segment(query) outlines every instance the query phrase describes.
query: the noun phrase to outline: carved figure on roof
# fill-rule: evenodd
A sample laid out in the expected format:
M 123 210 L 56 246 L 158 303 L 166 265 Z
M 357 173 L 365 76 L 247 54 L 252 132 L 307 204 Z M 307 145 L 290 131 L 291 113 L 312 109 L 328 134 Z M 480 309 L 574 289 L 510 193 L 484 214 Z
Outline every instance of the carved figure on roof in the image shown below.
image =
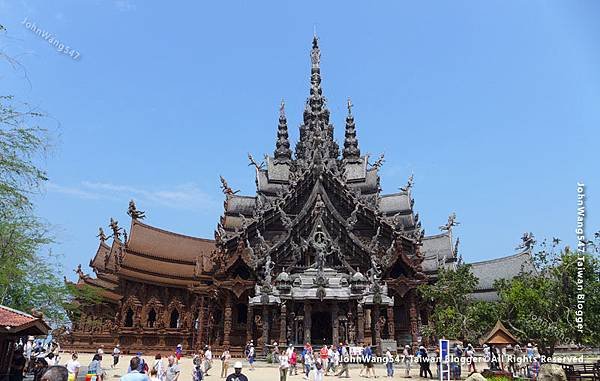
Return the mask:
M 314 208 L 313 212 L 313 216 L 320 216 L 322 213 L 325 207 L 325 204 L 320 194 L 318 194 L 316 199 Z
M 520 250 L 524 252 L 531 252 L 536 242 L 534 238 L 534 237 L 533 233 L 529 232 L 525 232 L 521 238 L 522 242 L 520 245 L 516 247 L 516 250 Z
M 258 247 L 260 254 L 265 253 L 269 251 L 270 247 L 267 243 L 265 239 L 262 235 L 259 229 L 256 230 L 258 242 Z
M 264 166 L 264 161 L 259 164 L 258 164 L 250 153 L 248 153 L 248 158 L 250 162 L 248 165 L 248 166 L 252 166 L 253 165 L 258 170 L 262 170 Z
M 379 157 L 371 166 L 373 168 L 374 168 L 378 169 L 382 167 L 382 166 L 385 161 L 383 152 Z
M 195 277 L 199 277 L 204 271 L 204 265 L 203 256 L 197 256 L 195 259 L 194 275 Z
M 145 212 L 137 210 L 134 200 L 130 200 L 127 213 L 131 218 L 135 220 L 140 219 L 144 219 L 145 217 Z
M 126 229 L 123 229 L 124 242 L 127 242 L 128 240 L 128 235 Z
M 102 244 L 103 243 L 107 240 L 107 238 L 102 227 L 99 227 L 99 234 L 97 236 Z
M 316 35 L 315 35 L 313 39 L 313 43 L 311 53 L 311 58 L 312 68 L 317 69 L 315 68 L 319 68 L 320 60 L 320 50 L 318 46 L 318 39 Z
M 233 195 L 239 192 L 240 191 L 233 191 L 232 188 L 230 188 L 226 180 L 221 176 L 220 175 L 221 186 L 222 192 L 227 195 Z
M 264 282 L 266 285 L 270 285 L 272 280 L 272 272 L 274 268 L 274 264 L 271 259 L 271 255 L 267 255 L 266 258 L 263 270 L 264 278 Z
M 381 236 L 381 226 L 378 226 L 376 233 L 372 238 L 370 242 L 369 247 L 370 251 L 373 252 L 377 251 L 379 247 L 379 240 Z
M 448 231 L 452 230 L 453 227 L 458 225 L 461 223 L 457 221 L 456 220 L 456 213 L 453 212 L 448 218 L 447 222 L 446 224 L 439 227 L 440 230 L 444 231 Z
M 361 205 L 357 202 L 355 205 L 355 207 L 351 213 L 347 221 L 348 224 L 350 229 L 354 229 L 353 228 L 358 221 L 357 213 Z
M 291 218 L 286 214 L 282 207 L 280 203 L 277 203 L 277 208 L 279 212 L 281 221 L 283 226 L 288 230 L 290 230 L 292 226 L 293 222 Z
M 403 187 L 398 188 L 402 191 L 407 192 L 413 187 L 414 183 L 414 174 L 411 174 L 408 179 L 407 184 Z
M 110 218 L 110 222 L 109 225 L 111 229 L 113 232 L 113 238 L 117 240 L 120 240 L 120 235 L 122 230 L 123 229 L 118 226 L 118 221 L 117 221 L 112 218 Z
M 373 253 L 370 258 L 371 264 L 371 266 L 367 273 L 369 280 L 373 283 L 378 279 L 380 278 L 382 271 L 380 265 L 379 265 L 377 256 Z
M 83 279 L 85 276 L 84 272 L 82 271 L 82 267 L 80 263 L 74 271 L 77 275 L 78 275 L 79 279 Z

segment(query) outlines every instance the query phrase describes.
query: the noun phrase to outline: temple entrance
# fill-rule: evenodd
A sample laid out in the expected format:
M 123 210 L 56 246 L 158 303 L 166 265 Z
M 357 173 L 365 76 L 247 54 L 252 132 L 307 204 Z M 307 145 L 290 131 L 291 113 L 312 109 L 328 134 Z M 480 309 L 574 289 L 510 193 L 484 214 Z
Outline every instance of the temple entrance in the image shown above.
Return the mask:
M 311 318 L 311 334 L 312 344 L 323 345 L 323 344 L 332 345 L 332 331 L 331 312 L 327 311 L 322 311 L 312 313 Z

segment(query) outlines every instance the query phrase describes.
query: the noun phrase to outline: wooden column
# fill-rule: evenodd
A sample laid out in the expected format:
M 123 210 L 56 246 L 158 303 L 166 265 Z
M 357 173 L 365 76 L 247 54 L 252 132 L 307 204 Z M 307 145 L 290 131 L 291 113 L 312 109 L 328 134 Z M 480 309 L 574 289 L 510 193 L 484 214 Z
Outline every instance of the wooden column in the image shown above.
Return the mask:
M 312 310 L 312 306 L 309 302 L 305 302 L 304 305 L 304 341 L 310 343 L 311 341 L 311 327 L 312 323 L 311 318 Z
M 361 344 L 364 343 L 364 337 L 365 333 L 364 326 L 365 326 L 364 311 L 362 304 L 358 304 L 357 307 L 357 312 L 358 324 L 357 331 L 358 329 L 357 338 L 357 344 Z
M 339 342 L 339 329 L 338 310 L 338 306 L 337 304 L 333 304 L 331 311 L 332 340 L 333 344 L 337 345 Z
M 412 339 L 412 345 L 414 349 L 418 344 L 418 317 L 416 301 L 416 297 L 414 291 L 410 291 L 409 302 L 409 309 L 410 327 L 410 331 Z
M 395 340 L 395 332 L 394 309 L 393 305 L 387 307 L 387 317 L 388 327 L 387 325 L 388 331 L 389 339 L 394 340 Z
M 200 300 L 199 314 L 198 321 L 198 325 L 196 343 L 196 348 L 201 348 L 205 339 L 204 336 L 204 332 L 206 328 L 206 324 L 205 303 L 205 297 L 201 295 Z
M 247 322 L 247 328 L 246 341 L 249 342 L 254 339 L 253 338 L 254 318 L 254 310 L 252 306 L 248 305 Z
M 228 293 L 226 298 L 224 310 L 224 324 L 223 341 L 223 345 L 229 348 L 230 342 L 230 336 L 232 325 L 232 299 L 230 294 Z
M 375 330 L 375 342 L 374 344 L 378 346 L 380 345 L 381 337 L 381 332 L 383 328 L 380 323 L 379 321 L 380 315 L 380 309 L 379 305 L 374 305 L 371 309 L 371 317 Z
M 262 325 L 263 325 L 262 330 L 262 336 L 263 350 L 266 350 L 266 345 L 270 344 L 269 343 L 269 313 L 268 308 L 269 308 L 267 305 L 263 306 Z
M 287 330 L 287 308 L 285 304 L 285 303 L 281 305 L 280 316 L 280 327 L 279 344 L 282 345 L 287 342 L 287 336 L 286 338 Z

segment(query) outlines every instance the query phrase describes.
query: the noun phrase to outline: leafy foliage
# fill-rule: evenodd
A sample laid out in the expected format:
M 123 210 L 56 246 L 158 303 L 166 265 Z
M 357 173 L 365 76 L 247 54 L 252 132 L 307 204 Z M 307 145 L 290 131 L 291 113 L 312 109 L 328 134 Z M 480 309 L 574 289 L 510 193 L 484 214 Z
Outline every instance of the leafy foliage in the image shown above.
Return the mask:
M 600 341 L 600 332 L 596 329 L 600 324 L 600 263 L 597 256 L 596 246 L 592 245 L 595 252 L 583 254 L 574 253 L 567 247 L 558 252 L 557 247 L 559 241 L 555 239 L 551 246 L 544 241 L 539 250 L 532 254 L 535 271 L 523 274 L 510 280 L 501 280 L 496 283 L 500 299 L 499 304 L 500 314 L 508 324 L 522 339 L 538 343 L 541 352 L 547 355 L 552 355 L 558 343 L 573 343 L 594 345 Z M 582 311 L 584 320 L 583 329 L 579 330 L 577 324 L 577 302 L 578 294 L 586 295 Z M 578 290 L 578 271 L 583 289 Z M 578 260 L 584 265 L 584 269 L 579 273 Z
M 463 264 L 458 266 L 455 270 L 439 269 L 438 278 L 434 284 L 419 286 L 419 293 L 424 299 L 429 301 L 435 306 L 429 318 L 429 323 L 423 333 L 428 336 L 442 337 L 474 341 L 492 327 L 496 320 L 497 314 L 496 306 L 492 303 L 472 300 L 469 295 L 474 291 L 478 281 L 476 277 L 472 274 L 470 265 Z

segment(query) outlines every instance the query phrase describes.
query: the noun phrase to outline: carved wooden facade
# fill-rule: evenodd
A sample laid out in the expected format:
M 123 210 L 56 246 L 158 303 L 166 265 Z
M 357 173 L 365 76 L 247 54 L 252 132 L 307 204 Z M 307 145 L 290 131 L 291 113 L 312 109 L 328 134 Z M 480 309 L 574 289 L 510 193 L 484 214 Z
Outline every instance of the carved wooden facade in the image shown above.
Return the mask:
M 74 321 L 70 345 L 80 349 L 120 343 L 125 350 L 168 351 L 180 343 L 188 350 L 209 343 L 216 349 L 229 346 L 234 353 L 241 353 L 246 342 L 252 339 L 260 349 L 274 341 L 283 344 L 350 342 L 375 344 L 384 339 L 394 339 L 400 344 L 417 344 L 420 325 L 426 323 L 426 307 L 420 303 L 415 291 L 418 285 L 428 282 L 439 266 L 452 266 L 456 260 L 449 229 L 441 236 L 445 244 L 434 249 L 448 253 L 441 259 L 437 251 L 432 272 L 432 258 L 421 245 L 431 237 L 425 237 L 417 214 L 413 212 L 412 180 L 398 193 L 381 195 L 378 172 L 384 157 L 370 164 L 368 155 L 361 155 L 350 100 L 348 106 L 343 149 L 333 139 L 333 127 L 321 86 L 319 45 L 315 36 L 311 52 L 310 94 L 304 111 L 299 140 L 293 153 L 289 143 L 287 122 L 283 102 L 280 112 L 275 151 L 260 164 L 249 157 L 256 170 L 257 193 L 253 196 L 239 196 L 222 177 L 224 209 L 213 240 L 190 237 L 158 229 L 140 221 L 146 216 L 130 203 L 128 214 L 132 218 L 128 236 L 111 218 L 112 244 L 101 231 L 98 251 L 90 264 L 97 277 L 80 274 L 79 285 L 87 284 L 102 291 L 105 303 L 86 307 L 86 313 Z

